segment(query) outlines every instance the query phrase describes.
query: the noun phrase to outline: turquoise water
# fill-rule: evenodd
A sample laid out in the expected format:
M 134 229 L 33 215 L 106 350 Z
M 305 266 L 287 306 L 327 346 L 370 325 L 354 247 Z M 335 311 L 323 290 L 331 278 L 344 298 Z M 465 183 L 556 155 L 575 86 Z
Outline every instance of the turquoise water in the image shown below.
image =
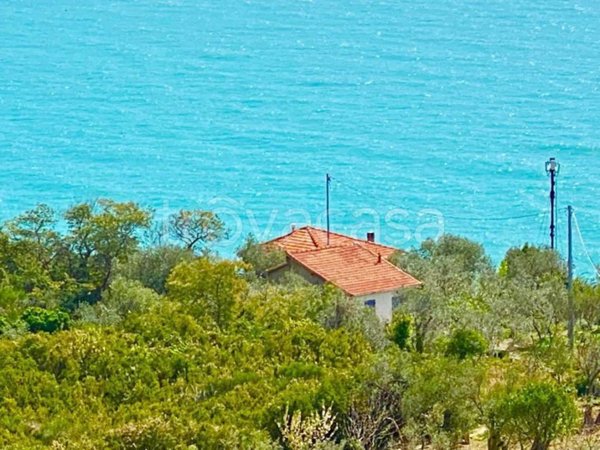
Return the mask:
M 508 247 L 525 242 L 546 242 L 548 180 L 544 172 L 544 160 L 554 155 L 562 162 L 559 197 L 561 208 L 572 202 L 592 257 L 600 263 L 600 3 L 596 0 L 566 1 L 501 0 L 371 1 L 364 0 L 262 1 L 56 0 L 52 2 L 3 0 L 0 6 L 0 218 L 7 218 L 42 201 L 62 209 L 77 201 L 102 197 L 136 200 L 155 208 L 160 217 L 179 207 L 218 209 L 231 226 L 233 238 L 221 247 L 228 254 L 250 230 L 262 237 L 274 236 L 295 223 L 322 221 L 325 172 L 332 173 L 332 222 L 335 229 L 361 234 L 372 227 L 386 243 L 409 247 L 420 237 L 437 234 L 441 222 L 445 231 L 464 234 L 484 243 L 496 260 Z M 578 268 L 582 274 L 591 270 L 578 241 Z M 560 246 L 564 248 L 564 219 L 561 211 Z

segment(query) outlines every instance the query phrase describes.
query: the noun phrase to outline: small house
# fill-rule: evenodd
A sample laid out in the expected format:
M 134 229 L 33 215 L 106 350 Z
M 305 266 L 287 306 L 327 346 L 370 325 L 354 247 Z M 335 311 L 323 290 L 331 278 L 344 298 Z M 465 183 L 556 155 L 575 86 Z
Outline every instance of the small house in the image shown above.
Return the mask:
M 389 259 L 398 249 L 376 243 L 374 233 L 368 233 L 367 238 L 364 240 L 308 226 L 293 230 L 288 234 L 272 240 L 264 244 L 283 250 L 286 254 L 286 262 L 269 270 L 267 276 L 274 281 L 287 272 L 292 271 L 311 283 L 316 284 L 331 283 L 351 297 L 374 309 L 378 317 L 384 321 L 390 321 L 395 303 L 404 289 L 422 285 L 419 281 L 390 262 Z

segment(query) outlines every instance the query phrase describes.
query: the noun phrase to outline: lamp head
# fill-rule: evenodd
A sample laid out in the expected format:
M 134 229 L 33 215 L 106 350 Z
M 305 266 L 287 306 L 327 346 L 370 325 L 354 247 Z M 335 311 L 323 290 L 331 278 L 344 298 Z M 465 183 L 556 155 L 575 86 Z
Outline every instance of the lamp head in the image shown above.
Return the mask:
M 549 174 L 553 173 L 558 174 L 560 171 L 560 165 L 556 160 L 556 158 L 552 157 L 545 164 L 546 173 Z

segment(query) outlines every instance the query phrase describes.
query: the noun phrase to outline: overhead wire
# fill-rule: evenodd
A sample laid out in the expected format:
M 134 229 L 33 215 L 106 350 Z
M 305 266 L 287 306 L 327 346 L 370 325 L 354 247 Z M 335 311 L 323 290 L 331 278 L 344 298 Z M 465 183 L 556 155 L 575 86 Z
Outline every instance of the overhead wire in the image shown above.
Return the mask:
M 585 241 L 581 232 L 579 224 L 577 219 L 577 215 L 573 211 L 574 224 L 581 244 L 583 249 L 584 254 L 587 258 L 590 264 L 593 268 L 595 273 L 600 277 L 600 270 L 593 260 L 587 248 Z
M 459 216 L 447 215 L 442 213 L 444 219 L 456 220 L 475 221 L 483 222 L 484 221 L 501 221 L 514 220 L 537 217 L 547 214 L 547 212 L 538 212 L 534 213 L 524 214 L 519 215 L 499 217 L 477 217 Z M 355 193 L 361 196 L 369 196 L 373 194 L 368 194 L 361 190 L 351 185 L 345 183 L 341 183 L 338 179 L 334 179 L 337 185 L 351 190 Z
M 528 218 L 538 217 L 542 216 L 547 213 L 542 212 L 533 213 L 520 215 L 499 217 L 463 217 L 457 216 L 443 215 L 445 219 L 458 220 L 483 221 L 504 221 L 521 219 Z
M 538 231 L 536 238 L 536 244 L 542 244 L 543 240 L 545 236 L 545 230 L 548 225 L 550 213 L 547 211 L 541 215 L 540 223 Z

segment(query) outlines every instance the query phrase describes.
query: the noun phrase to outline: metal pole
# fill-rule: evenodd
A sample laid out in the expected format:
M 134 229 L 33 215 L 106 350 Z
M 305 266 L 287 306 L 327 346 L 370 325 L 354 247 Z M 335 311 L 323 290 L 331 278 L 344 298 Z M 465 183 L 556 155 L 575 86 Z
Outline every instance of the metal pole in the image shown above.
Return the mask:
M 574 305 L 573 280 L 573 237 L 572 233 L 573 209 L 569 204 L 568 209 L 568 278 L 567 282 L 568 294 L 568 334 L 569 344 L 571 348 L 573 347 L 574 339 L 575 318 Z
M 326 205 L 327 227 L 327 246 L 331 245 L 330 244 L 330 188 L 331 178 L 329 174 L 326 174 Z
M 551 190 L 550 194 L 551 206 L 551 222 L 550 229 L 551 249 L 555 249 L 556 245 L 555 244 L 555 233 L 556 227 L 555 223 L 556 215 L 555 209 L 556 195 L 556 189 L 555 191 L 556 183 L 556 171 L 552 168 L 550 172 L 551 184 Z

